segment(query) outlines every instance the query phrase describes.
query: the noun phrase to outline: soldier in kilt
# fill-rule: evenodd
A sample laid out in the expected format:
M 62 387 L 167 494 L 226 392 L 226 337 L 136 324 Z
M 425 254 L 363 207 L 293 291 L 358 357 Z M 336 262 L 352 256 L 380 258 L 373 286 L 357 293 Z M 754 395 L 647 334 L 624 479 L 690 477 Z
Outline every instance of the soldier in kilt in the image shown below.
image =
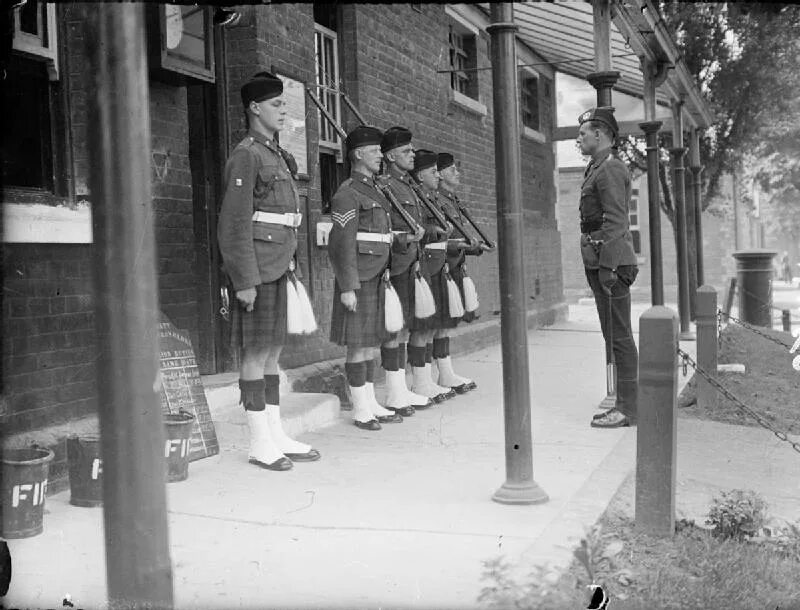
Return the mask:
M 406 238 L 393 248 L 390 266 L 390 278 L 403 307 L 404 329 L 381 345 L 382 366 L 386 372 L 388 394 L 387 405 L 396 408 L 410 405 L 417 409 L 425 408 L 433 404 L 429 397 L 408 390 L 405 377 L 406 343 L 409 333 L 421 328 L 419 319 L 415 317 L 415 277 L 417 272 L 425 273 L 420 264 L 420 253 L 419 240 L 424 238 L 422 210 L 411 185 L 411 178 L 408 172 L 414 168 L 414 150 L 411 143 L 412 133 L 404 127 L 393 127 L 385 132 L 381 142 L 385 173 L 378 178 L 379 182 L 420 226 L 419 231 L 416 235 L 408 233 L 409 229 L 400 213 L 393 209 L 391 217 L 396 236 Z M 409 346 L 409 354 L 417 348 Z M 422 349 L 424 358 L 424 342 Z
M 380 169 L 382 156 L 380 145 L 383 133 L 374 127 L 360 126 L 348 134 L 345 142 L 351 167 L 351 177 L 340 186 L 332 200 L 332 228 L 329 239 L 328 251 L 336 279 L 331 322 L 331 341 L 347 347 L 345 369 L 353 407 L 354 424 L 364 430 L 381 430 L 381 423 L 399 423 L 403 421 L 402 415 L 413 415 L 413 407 L 404 406 L 400 409 L 387 409 L 378 403 L 374 390 L 374 372 L 377 347 L 391 337 L 386 329 L 385 308 L 385 292 L 389 281 L 388 270 L 393 235 L 391 229 L 390 204 L 375 185 L 375 177 Z
M 241 87 L 241 96 L 249 131 L 246 137 L 235 147 L 226 164 L 224 195 L 218 223 L 218 241 L 224 267 L 236 296 L 236 303 L 233 307 L 233 338 L 241 352 L 240 381 L 241 401 L 246 411 L 250 436 L 249 462 L 269 470 L 289 470 L 293 461 L 311 461 L 319 459 L 320 453 L 308 445 L 289 438 L 283 430 L 280 417 L 278 358 L 287 338 L 287 276 L 293 268 L 297 243 L 296 228 L 300 220 L 298 193 L 292 175 L 296 169 L 295 161 L 275 142 L 275 136 L 284 124 L 285 113 L 282 80 L 267 72 L 260 72 Z
M 429 280 L 436 308 L 434 315 L 424 320 L 419 321 L 409 340 L 409 362 L 412 367 L 412 391 L 431 398 L 436 401 L 451 398 L 457 393 L 449 387 L 437 384 L 432 379 L 433 340 L 434 333 L 450 321 L 450 310 L 448 301 L 446 255 L 450 227 L 446 230 L 437 222 L 436 218 L 424 203 L 422 206 L 425 230 L 425 236 L 422 242 L 422 263 L 425 275 Z M 431 150 L 418 149 L 415 154 L 412 176 L 417 183 L 416 188 L 433 206 L 437 206 L 436 199 L 439 176 L 437 168 L 437 154 Z
M 461 318 L 442 316 L 441 324 L 434 335 L 432 348 L 438 371 L 438 383 L 443 386 L 452 388 L 458 393 L 463 393 L 477 387 L 473 380 L 455 374 L 450 356 L 450 331 L 461 321 L 469 323 L 477 318 L 476 311 L 466 311 Z M 465 229 L 468 223 L 460 211 L 460 201 L 454 193 L 460 182 L 460 176 L 453 155 L 449 153 L 439 153 L 437 159 L 437 168 L 439 173 L 438 196 L 437 201 L 450 217 L 459 221 Z M 467 255 L 480 256 L 484 250 L 480 241 L 471 234 L 463 235 L 457 234 L 447 241 L 447 265 L 451 276 L 457 284 L 466 309 L 466 301 L 464 291 L 464 280 L 466 273 L 465 263 Z

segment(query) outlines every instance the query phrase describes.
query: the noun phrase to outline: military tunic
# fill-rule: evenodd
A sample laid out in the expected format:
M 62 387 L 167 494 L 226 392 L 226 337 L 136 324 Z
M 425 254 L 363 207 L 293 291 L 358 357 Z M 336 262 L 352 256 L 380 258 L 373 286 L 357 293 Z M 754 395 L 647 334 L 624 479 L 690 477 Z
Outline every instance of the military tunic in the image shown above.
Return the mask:
M 258 348 L 284 344 L 286 337 L 286 275 L 297 248 L 296 227 L 300 220 L 298 192 L 288 165 L 276 143 L 257 131 L 251 129 L 247 136 L 235 147 L 226 164 L 224 176 L 225 188 L 218 223 L 218 241 L 224 269 L 234 291 L 256 288 L 257 294 L 253 312 L 248 312 L 238 303 L 232 307 L 233 319 L 232 337 L 240 346 Z M 256 212 L 281 215 L 280 223 L 277 216 L 256 216 Z M 270 222 L 264 222 L 255 218 L 269 218 Z
M 420 320 L 414 316 L 415 293 L 413 272 L 415 263 L 422 261 L 420 242 L 404 241 L 398 241 L 392 252 L 390 270 L 391 280 L 401 302 L 403 310 L 405 327 L 410 330 L 419 330 Z M 400 204 L 417 223 L 424 226 L 424 221 L 422 205 L 417 199 L 410 182 L 412 179 L 407 172 L 403 172 L 391 165 L 388 174 L 377 177 L 380 183 L 388 188 Z M 392 227 L 397 231 L 411 231 L 398 212 L 392 209 L 391 216 Z M 420 263 L 420 271 L 426 282 L 430 280 L 426 275 L 425 266 Z
M 390 212 L 390 204 L 375 186 L 373 178 L 354 171 L 350 178 L 341 185 L 332 199 L 332 214 L 333 226 L 329 237 L 328 252 L 336 278 L 334 295 L 330 338 L 332 342 L 353 347 L 374 347 L 388 339 L 390 335 L 385 331 L 383 274 L 388 268 L 392 238 Z M 348 311 L 341 302 L 341 293 L 354 290 L 357 300 L 356 311 Z

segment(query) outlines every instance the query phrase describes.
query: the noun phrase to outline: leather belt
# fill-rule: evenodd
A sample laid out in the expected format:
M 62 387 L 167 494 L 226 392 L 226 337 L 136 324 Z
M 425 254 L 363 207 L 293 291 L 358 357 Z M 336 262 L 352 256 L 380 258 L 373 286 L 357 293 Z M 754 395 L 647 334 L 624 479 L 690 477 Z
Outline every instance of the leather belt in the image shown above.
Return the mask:
M 439 242 L 429 243 L 424 246 L 426 250 L 447 250 L 447 242 L 445 241 Z
M 390 244 L 393 237 L 391 233 L 379 233 L 361 232 L 357 232 L 356 237 L 357 241 L 386 243 Z
M 252 221 L 265 223 L 282 225 L 295 228 L 299 226 L 302 222 L 302 213 L 275 213 L 256 211 L 252 217 Z

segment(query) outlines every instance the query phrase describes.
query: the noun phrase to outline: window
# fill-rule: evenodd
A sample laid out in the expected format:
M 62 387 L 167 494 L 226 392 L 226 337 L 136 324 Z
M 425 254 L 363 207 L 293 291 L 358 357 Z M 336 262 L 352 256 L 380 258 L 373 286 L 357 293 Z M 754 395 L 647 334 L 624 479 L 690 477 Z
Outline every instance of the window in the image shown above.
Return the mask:
M 58 80 L 58 72 L 55 5 L 34 0 L 30 0 L 13 12 L 13 41 L 12 45 L 14 50 L 45 60 L 50 80 Z
M 3 183 L 8 186 L 54 193 L 57 189 L 55 176 L 59 161 L 53 136 L 56 118 L 53 114 L 57 107 L 54 82 L 58 77 L 55 5 L 30 0 L 13 12 L 13 47 L 6 69 L 6 81 L 3 86 L 2 152 Z
M 536 131 L 540 131 L 540 120 L 538 94 L 539 92 L 539 84 L 538 77 L 535 73 L 521 68 L 519 82 L 521 122 L 523 126 Z
M 478 84 L 477 73 L 473 70 L 477 67 L 476 54 L 476 37 L 474 33 L 458 23 L 451 22 L 448 35 L 451 76 L 451 90 L 476 100 L 478 99 Z
M 346 178 L 344 164 L 338 163 L 336 155 L 331 152 L 320 151 L 319 161 L 321 200 L 322 213 L 326 214 L 330 212 L 332 199 L 338 188 Z
M 210 6 L 184 6 L 169 4 L 161 4 L 149 9 L 158 11 L 157 18 L 160 48 L 152 53 L 151 62 L 156 72 L 175 73 L 209 82 L 215 82 L 214 48 L 213 43 L 213 23 Z
M 338 36 L 335 31 L 315 22 L 316 81 L 317 89 L 317 96 L 323 106 L 330 114 L 337 123 L 341 124 L 341 115 L 339 87 Z M 320 146 L 332 150 L 341 151 L 340 139 L 336 131 L 318 110 L 319 124 L 319 140 Z
M 641 254 L 641 235 L 639 225 L 638 189 L 632 189 L 632 196 L 629 208 L 629 217 L 630 231 L 633 239 L 634 251 L 637 256 Z

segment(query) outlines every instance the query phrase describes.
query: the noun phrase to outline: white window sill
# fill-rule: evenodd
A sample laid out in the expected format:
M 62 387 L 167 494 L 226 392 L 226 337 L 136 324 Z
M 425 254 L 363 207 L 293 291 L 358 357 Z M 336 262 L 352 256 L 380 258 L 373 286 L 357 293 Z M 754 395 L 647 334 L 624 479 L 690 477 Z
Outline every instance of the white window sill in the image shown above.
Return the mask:
M 88 204 L 79 206 L 75 209 L 63 206 L 52 206 L 40 204 L 21 204 L 3 203 L 3 243 L 93 243 L 91 208 Z
M 640 264 L 644 264 L 647 260 L 647 259 L 645 256 L 637 255 L 637 264 L 642 265 Z
M 542 133 L 526 126 L 523 126 L 522 136 L 527 139 L 529 139 L 537 142 L 543 144 L 547 142 L 546 136 Z
M 474 113 L 484 117 L 487 115 L 487 109 L 485 105 L 478 101 L 455 90 L 451 90 L 452 95 L 451 102 L 452 102 Z

